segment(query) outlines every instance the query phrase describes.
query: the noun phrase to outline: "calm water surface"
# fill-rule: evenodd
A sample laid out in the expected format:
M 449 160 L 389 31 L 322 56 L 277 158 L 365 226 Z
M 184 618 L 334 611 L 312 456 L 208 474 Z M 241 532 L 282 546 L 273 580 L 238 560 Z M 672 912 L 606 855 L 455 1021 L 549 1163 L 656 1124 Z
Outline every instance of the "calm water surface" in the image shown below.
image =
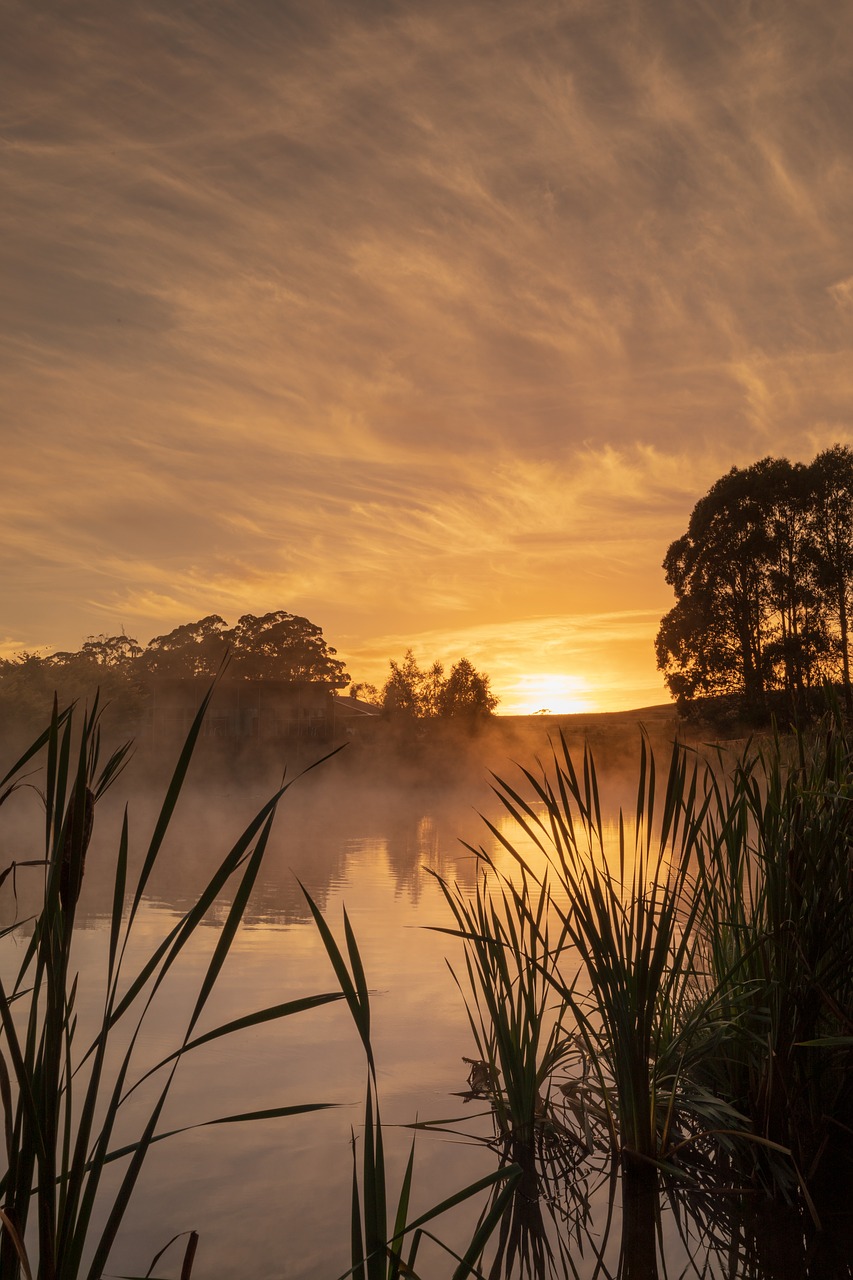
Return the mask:
M 461 1058 L 476 1056 L 464 1006 L 447 965 L 462 960 L 457 941 L 435 930 L 452 922 L 431 870 L 470 889 L 477 862 L 461 841 L 483 846 L 507 872 L 511 863 L 476 811 L 485 814 L 518 843 L 518 836 L 484 781 L 457 788 L 334 785 L 305 779 L 285 797 L 259 884 L 199 1032 L 266 1005 L 335 988 L 333 974 L 297 883 L 297 876 L 317 900 L 340 940 L 344 904 L 358 940 L 372 994 L 373 1030 L 383 1121 L 387 1127 L 390 1197 L 394 1202 L 411 1140 L 411 1121 L 449 1119 L 461 1135 L 418 1134 L 413 1215 L 495 1168 L 495 1155 L 478 1139 L 492 1132 L 481 1103 L 463 1103 L 468 1069 Z M 112 1275 L 144 1275 L 155 1253 L 174 1235 L 194 1229 L 201 1235 L 193 1280 L 229 1280 L 237 1275 L 332 1280 L 347 1270 L 353 1134 L 361 1130 L 365 1068 L 358 1037 L 342 1002 L 202 1047 L 181 1062 L 161 1129 L 177 1128 L 244 1111 L 310 1102 L 337 1103 L 331 1111 L 258 1123 L 198 1128 L 165 1141 L 152 1151 L 108 1268 Z M 187 906 L 269 793 L 227 781 L 220 785 L 189 788 L 167 839 L 160 869 L 140 913 L 126 965 L 133 974 Z M 78 1008 L 80 1041 L 95 1024 L 103 994 L 113 853 L 117 845 L 124 793 L 101 804 L 80 909 L 76 962 L 81 978 Z M 179 1044 L 228 902 L 220 902 L 154 1003 L 137 1057 L 139 1075 Z M 603 1250 L 607 1273 L 618 1270 L 618 1229 L 606 1238 L 607 1187 L 591 1187 L 595 1248 Z M 157 815 L 153 795 L 141 788 L 131 801 L 133 848 L 140 857 Z M 21 857 L 39 811 L 33 797 L 21 803 L 5 854 Z M 437 1231 L 457 1249 L 469 1240 L 477 1213 L 468 1207 L 443 1220 Z M 663 1224 L 671 1275 L 683 1274 L 690 1262 L 668 1215 Z M 119 1141 L 132 1140 L 154 1085 L 148 1084 L 130 1101 Z M 595 1275 L 596 1258 L 589 1241 L 570 1247 L 580 1277 Z M 429 1245 L 421 1257 L 424 1278 L 449 1274 L 453 1266 Z M 155 1274 L 178 1276 L 179 1258 L 166 1256 Z M 4 972 L 12 968 L 17 944 L 6 941 Z M 704 1259 L 707 1276 L 724 1273 Z M 26 915 L 25 890 L 18 909 Z
M 267 1005 L 335 988 L 334 975 L 296 880 L 304 882 L 341 941 L 344 903 L 355 931 L 372 993 L 373 1043 L 379 1069 L 380 1099 L 388 1139 L 391 1195 L 399 1185 L 412 1134 L 401 1127 L 413 1121 L 467 1115 L 456 1093 L 465 1089 L 468 1069 L 461 1058 L 474 1052 L 463 1003 L 446 964 L 458 944 L 430 928 L 451 924 L 438 886 L 426 868 L 471 885 L 476 859 L 459 844 L 459 837 L 493 842 L 472 806 L 489 802 L 489 792 L 443 795 L 424 789 L 397 791 L 302 784 L 284 797 L 266 863 L 245 919 L 198 1032 Z M 362 1123 L 365 1068 L 360 1043 L 343 1002 L 306 1013 L 198 1049 L 181 1063 L 160 1128 L 169 1129 L 250 1110 L 310 1102 L 336 1103 L 336 1110 L 251 1124 L 204 1128 L 170 1139 L 152 1151 L 110 1263 L 112 1274 L 144 1274 L 155 1252 L 179 1231 L 197 1230 L 201 1236 L 194 1275 L 217 1280 L 240 1275 L 331 1278 L 347 1270 L 352 1160 L 350 1142 Z M 230 784 L 187 792 L 170 831 L 157 873 L 135 926 L 125 972 L 134 974 L 183 911 L 269 793 Z M 78 914 L 79 1043 L 96 1024 L 103 998 L 113 855 L 120 831 L 120 807 L 111 794 L 101 803 Z M 139 1075 L 179 1044 L 217 935 L 212 926 L 201 931 L 153 1003 L 136 1058 Z M 493 1169 L 494 1157 L 479 1145 L 428 1134 L 418 1138 L 413 1213 Z M 131 799 L 132 845 L 140 856 L 153 826 L 157 793 Z M 18 858 L 38 828 L 38 804 L 21 806 L 6 849 Z M 131 1101 L 119 1141 L 131 1141 L 145 1100 L 154 1098 L 153 1081 Z M 459 1212 L 443 1228 L 449 1241 L 461 1246 L 470 1230 L 472 1214 Z M 10 972 L 21 944 L 7 943 L 3 970 Z M 20 915 L 34 906 L 21 882 Z M 225 900 L 213 910 L 211 925 L 228 911 Z M 178 1274 L 177 1259 L 169 1272 L 164 1259 L 156 1274 Z M 474 1120 L 471 1131 L 488 1133 L 488 1124 Z

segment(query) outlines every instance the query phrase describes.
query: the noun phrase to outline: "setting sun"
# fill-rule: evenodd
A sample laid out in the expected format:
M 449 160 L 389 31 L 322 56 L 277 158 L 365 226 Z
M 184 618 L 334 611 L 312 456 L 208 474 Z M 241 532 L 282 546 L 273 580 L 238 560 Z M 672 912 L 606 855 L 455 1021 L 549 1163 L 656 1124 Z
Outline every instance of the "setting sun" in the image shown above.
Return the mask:
M 501 708 L 502 712 L 509 715 L 558 714 L 574 714 L 597 710 L 594 694 L 582 678 L 562 673 L 541 673 L 524 676 L 509 690 Z

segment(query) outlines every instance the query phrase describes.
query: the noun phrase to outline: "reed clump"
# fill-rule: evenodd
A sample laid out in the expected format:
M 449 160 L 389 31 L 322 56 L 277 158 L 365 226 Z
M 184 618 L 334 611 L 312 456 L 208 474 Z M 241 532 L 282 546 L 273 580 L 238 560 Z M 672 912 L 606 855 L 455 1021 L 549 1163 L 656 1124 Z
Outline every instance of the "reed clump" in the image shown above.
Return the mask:
M 517 841 L 489 823 L 497 851 L 477 850 L 487 874 L 473 898 L 442 884 L 465 947 L 469 1016 L 478 1052 L 494 1076 L 493 1105 L 500 1125 L 526 1135 L 542 1098 L 562 1094 L 578 1141 L 609 1148 L 635 1183 L 666 1175 L 729 1186 L 754 1179 L 787 1195 L 797 1183 L 814 1213 L 808 1189 L 829 1151 L 849 1143 L 853 1071 L 853 740 L 841 717 L 834 712 L 819 729 L 747 747 L 731 762 L 720 751 L 705 757 L 676 743 L 662 779 L 645 736 L 640 745 L 636 809 L 619 813 L 615 837 L 605 827 L 595 763 L 588 748 L 577 765 L 561 734 L 547 767 L 523 770 L 521 787 L 496 777 L 495 790 L 520 833 Z M 510 871 L 499 873 L 498 857 L 510 860 Z
M 75 969 L 77 911 L 98 804 L 128 762 L 129 745 L 103 758 L 97 698 L 91 712 L 54 708 L 50 725 L 0 780 L 0 807 L 31 777 L 27 771 L 45 754 L 43 797 L 45 812 L 43 857 L 14 863 L 0 873 L 0 884 L 14 887 L 19 874 L 40 874 L 42 885 L 37 915 L 4 928 L 0 936 L 22 935 L 22 957 L 11 980 L 0 979 L 0 1099 L 5 1131 L 5 1167 L 0 1175 L 0 1273 L 4 1280 L 100 1280 L 151 1147 L 200 1124 L 162 1131 L 159 1124 L 179 1065 L 198 1047 L 341 999 L 346 1003 L 363 1044 L 368 1065 L 361 1179 L 354 1166 L 351 1229 L 354 1280 L 415 1280 L 417 1251 L 436 1219 L 477 1194 L 493 1196 L 463 1253 L 451 1253 L 453 1280 L 475 1275 L 484 1247 L 501 1218 L 519 1172 L 514 1166 L 494 1171 L 410 1220 L 409 1201 L 414 1171 L 414 1143 L 393 1218 L 388 1214 L 383 1135 L 372 1045 L 368 988 L 355 937 L 345 914 L 346 955 L 340 949 L 315 903 L 305 894 L 339 984 L 333 990 L 256 1010 L 199 1034 L 198 1027 L 241 924 L 267 850 L 278 805 L 292 783 L 282 783 L 241 834 L 191 904 L 136 972 L 128 972 L 129 943 L 176 808 L 216 682 L 200 706 L 174 770 L 137 875 L 131 875 L 129 824 L 126 809 L 116 855 L 102 1013 L 93 1038 L 81 1044 L 75 1011 L 81 979 Z M 137 1050 L 144 1047 L 149 1013 L 161 987 L 203 923 L 210 929 L 211 907 L 226 895 L 230 898 L 183 1035 L 172 1052 L 144 1071 L 137 1068 Z M 200 1122 L 205 1125 L 268 1121 L 333 1105 L 315 1102 L 242 1112 Z M 130 1097 L 136 1094 L 137 1135 L 131 1142 L 117 1140 Z M 199 1235 L 187 1232 L 181 1269 L 182 1280 L 190 1280 Z M 154 1083 L 153 1101 L 142 1108 L 136 1090 L 145 1082 Z M 182 1237 L 178 1235 L 155 1254 L 147 1275 Z M 124 1166 L 116 1185 L 103 1175 L 117 1161 Z
M 150 1148 L 184 1129 L 162 1132 L 158 1125 L 180 1062 L 200 1045 L 343 998 L 339 989 L 262 1009 L 199 1034 L 197 1028 L 237 932 L 263 860 L 279 800 L 290 784 L 281 787 L 259 812 L 221 862 L 189 910 L 182 915 L 137 972 L 127 972 L 128 943 L 175 808 L 211 694 L 207 695 L 181 752 L 138 875 L 130 879 L 128 819 L 125 812 L 115 864 L 103 1010 L 96 1034 L 81 1045 L 75 1013 L 79 979 L 74 967 L 76 914 L 97 805 L 127 763 L 128 746 L 102 758 L 98 705 L 77 719 L 74 708 L 54 710 L 50 725 L 0 782 L 0 805 L 24 784 L 25 770 L 44 751 L 44 857 L 11 866 L 0 875 L 0 885 L 20 874 L 40 872 L 44 889 L 36 918 L 6 927 L 2 936 L 24 931 L 22 957 L 10 984 L 0 980 L 0 1097 L 5 1125 L 5 1168 L 0 1179 L 0 1276 L 13 1280 L 21 1274 L 41 1280 L 97 1280 L 101 1277 Z M 141 1075 L 135 1070 L 136 1050 L 144 1041 L 148 1014 L 159 990 L 226 885 L 232 889 L 232 902 L 221 924 L 184 1033 L 174 1051 Z M 154 1101 L 140 1119 L 137 1137 L 130 1143 L 115 1140 L 129 1097 L 148 1078 L 155 1077 Z M 248 1122 L 315 1110 L 326 1104 L 312 1103 L 218 1117 L 205 1124 Z M 117 1160 L 125 1165 L 116 1190 L 108 1187 L 104 1172 Z M 197 1236 L 189 1233 L 182 1274 L 190 1275 Z M 31 1215 L 38 1229 L 27 1234 Z
M 724 1095 L 749 1118 L 755 1132 L 790 1149 L 801 1172 L 810 1181 L 828 1154 L 842 1146 L 853 1117 L 853 746 L 849 727 L 837 712 L 813 730 L 746 749 L 724 785 L 718 768 L 712 772 L 714 836 L 702 845 L 695 888 L 701 909 L 710 978 L 726 998 L 738 998 L 740 1017 L 732 1021 L 722 1054 L 701 1060 L 705 1085 Z
M 340 947 L 315 902 L 303 886 L 303 891 L 363 1046 L 367 1067 L 361 1167 L 359 1171 L 355 1132 L 352 1139 L 353 1163 L 351 1218 L 351 1267 L 339 1280 L 419 1280 L 418 1253 L 426 1238 L 454 1259 L 452 1280 L 482 1275 L 477 1267 L 484 1249 L 511 1200 L 521 1169 L 508 1163 L 410 1219 L 410 1206 L 415 1160 L 415 1142 L 413 1138 L 392 1221 L 385 1157 L 385 1141 L 380 1112 L 376 1064 L 370 1037 L 371 1015 L 369 991 L 358 946 L 348 916 L 344 910 L 345 950 Z M 485 1191 L 492 1195 L 463 1254 L 455 1253 L 433 1233 L 432 1224 L 445 1213 Z
M 556 1124 L 549 1088 L 552 1076 L 571 1048 L 571 1040 L 563 1027 L 565 1007 L 554 1010 L 551 968 L 565 941 L 564 927 L 552 938 L 549 928 L 547 883 L 535 886 L 523 869 L 518 883 L 499 875 L 491 861 L 492 887 L 484 874 L 471 897 L 436 877 L 456 922 L 456 929 L 447 931 L 466 940 L 465 963 L 470 997 L 465 1004 L 478 1058 L 468 1061 L 471 1091 L 491 1100 L 499 1135 L 523 1149 Z M 451 973 L 462 991 L 461 983 L 451 966 Z

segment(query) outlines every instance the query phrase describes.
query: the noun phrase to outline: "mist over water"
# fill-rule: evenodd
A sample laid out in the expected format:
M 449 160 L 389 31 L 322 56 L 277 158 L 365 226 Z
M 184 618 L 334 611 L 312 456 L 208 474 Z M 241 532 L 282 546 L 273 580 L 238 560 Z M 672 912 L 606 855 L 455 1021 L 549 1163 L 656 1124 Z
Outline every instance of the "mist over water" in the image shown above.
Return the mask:
M 480 871 L 468 844 L 483 848 L 507 874 L 513 863 L 483 818 L 524 846 L 491 787 L 490 769 L 521 786 L 518 764 L 533 769 L 549 749 L 547 723 L 493 724 L 489 733 L 462 743 L 349 744 L 340 754 L 297 777 L 311 759 L 302 757 L 286 769 L 295 782 L 283 798 L 265 861 L 243 923 L 198 1032 L 268 1005 L 336 988 L 334 977 L 298 884 L 305 884 L 339 938 L 344 905 L 353 925 L 370 985 L 383 1123 L 387 1128 L 391 1194 L 396 1195 L 408 1150 L 412 1121 L 450 1119 L 485 1139 L 492 1130 L 482 1102 L 462 1102 L 473 1045 L 463 1003 L 446 961 L 460 971 L 461 945 L 443 932 L 453 924 L 431 870 L 470 891 Z M 326 1280 L 347 1271 L 352 1137 L 362 1123 L 364 1068 L 361 1047 L 343 1004 L 334 1004 L 197 1049 L 181 1063 L 161 1131 L 240 1112 L 310 1102 L 335 1102 L 335 1110 L 253 1124 L 200 1128 L 157 1145 L 149 1157 L 109 1266 L 113 1274 L 142 1274 L 159 1248 L 180 1231 L 200 1232 L 197 1275 L 222 1280 L 241 1274 Z M 256 750 L 236 757 L 202 751 L 194 762 L 140 915 L 126 971 L 135 972 L 196 896 L 211 872 L 281 781 L 282 759 Z M 79 909 L 74 962 L 81 975 L 77 1004 L 80 1043 L 85 1043 L 102 1010 L 113 868 L 125 802 L 129 805 L 131 862 L 140 862 L 156 819 L 171 761 L 142 748 L 122 778 L 99 804 Z M 215 938 L 213 928 L 199 933 L 153 1003 L 136 1059 L 140 1075 L 179 1044 Z M 435 1133 L 418 1136 L 412 1215 L 495 1168 L 494 1154 L 482 1145 Z M 598 726 L 603 803 L 614 822 L 620 803 L 632 810 L 638 725 Z M 25 787 L 4 809 L 2 864 L 38 855 L 42 833 L 39 794 Z M 475 1219 L 469 1206 L 442 1222 L 439 1235 L 455 1248 L 467 1243 Z M 16 876 L 19 920 L 36 908 L 38 870 Z M 129 1102 L 121 1138 L 132 1139 L 134 1111 L 154 1095 L 152 1079 Z M 14 969 L 28 926 L 3 941 L 3 972 Z M 663 769 L 672 727 L 668 720 L 657 731 Z M 3 897 L 3 925 L 16 915 L 14 898 Z M 229 906 L 225 898 L 210 911 L 211 924 L 221 919 Z

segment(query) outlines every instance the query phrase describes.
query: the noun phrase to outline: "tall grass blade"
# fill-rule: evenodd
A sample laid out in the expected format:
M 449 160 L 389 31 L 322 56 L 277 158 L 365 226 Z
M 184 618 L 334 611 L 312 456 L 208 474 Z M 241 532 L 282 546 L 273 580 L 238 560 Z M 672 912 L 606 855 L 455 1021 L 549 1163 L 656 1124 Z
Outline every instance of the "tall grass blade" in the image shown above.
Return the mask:
M 55 699 L 50 726 L 21 757 L 2 785 L 16 787 L 16 773 L 45 750 L 45 859 L 44 898 L 11 990 L 0 980 L 0 1031 L 6 1043 L 0 1056 L 0 1100 L 3 1106 L 7 1168 L 0 1184 L 4 1205 L 0 1234 L 0 1274 L 10 1279 L 30 1266 L 20 1248 L 31 1203 L 37 1207 L 39 1280 L 75 1280 L 84 1273 L 94 1280 L 102 1274 L 151 1146 L 190 1128 L 268 1120 L 325 1108 L 321 1103 L 238 1112 L 195 1125 L 157 1132 L 180 1058 L 198 1046 L 344 997 L 337 991 L 281 1003 L 235 1019 L 198 1035 L 194 1034 L 239 929 L 267 847 L 282 786 L 249 825 L 205 885 L 195 902 L 128 983 L 121 978 L 129 938 L 181 791 L 212 690 L 211 686 L 180 754 L 125 914 L 129 857 L 128 815 L 123 815 L 112 890 L 105 999 L 100 1028 L 86 1051 L 75 1061 L 77 977 L 71 970 L 77 900 L 83 880 L 95 804 L 117 779 L 128 758 L 129 747 L 118 748 L 102 764 L 98 698 L 84 715 L 77 733 L 72 709 L 60 712 Z M 114 1148 L 113 1139 L 122 1102 L 133 1090 L 132 1063 L 148 1012 L 160 986 L 227 883 L 236 874 L 238 883 L 200 984 L 181 1045 L 153 1068 L 168 1072 L 136 1140 Z M 102 1207 L 103 1169 L 121 1158 L 129 1162 L 116 1190 Z M 113 1030 L 125 1018 L 133 1018 L 129 1039 L 115 1066 L 110 1048 Z M 183 1271 L 189 1274 L 194 1248 L 185 1253 Z M 12 1017 L 16 1001 L 24 1016 Z

